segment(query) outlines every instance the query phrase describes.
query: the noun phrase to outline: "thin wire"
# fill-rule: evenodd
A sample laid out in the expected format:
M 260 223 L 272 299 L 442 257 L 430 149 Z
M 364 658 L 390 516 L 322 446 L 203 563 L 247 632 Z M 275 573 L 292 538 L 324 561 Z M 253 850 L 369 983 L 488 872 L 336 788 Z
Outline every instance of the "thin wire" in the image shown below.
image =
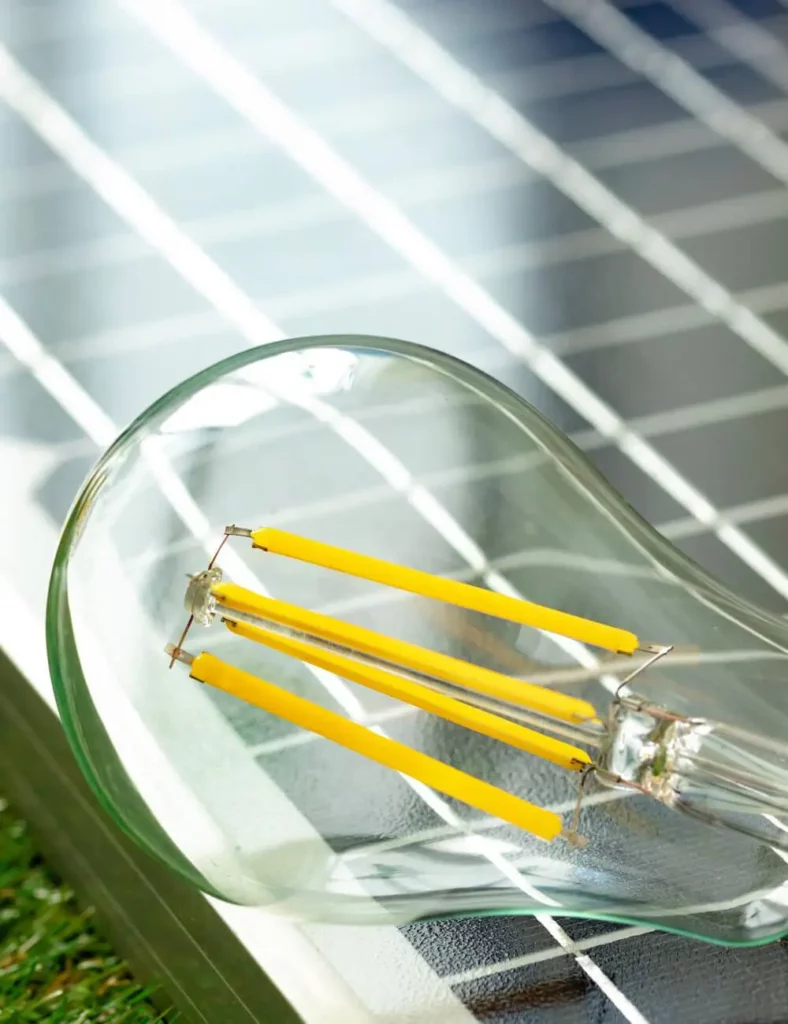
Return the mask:
M 182 652 L 182 646 L 192 625 L 194 620 L 194 616 L 190 615 L 177 643 L 173 648 L 171 654 L 171 659 L 168 667 L 172 669 L 175 662 L 179 657 Z
M 623 679 L 614 694 L 614 699 L 618 701 L 622 689 L 633 679 L 666 655 L 674 649 L 674 645 L 669 645 L 661 648 L 657 651 L 648 659 L 638 666 Z
M 216 561 L 230 535 L 226 533 L 225 534 L 215 553 L 211 559 L 208 565 L 209 570 L 213 568 Z
M 576 843 L 580 842 L 581 838 L 578 833 L 580 817 L 581 806 L 587 780 L 597 769 L 596 765 L 591 764 L 581 770 L 577 799 L 573 811 L 569 827 L 566 831 L 568 836 L 573 837 Z

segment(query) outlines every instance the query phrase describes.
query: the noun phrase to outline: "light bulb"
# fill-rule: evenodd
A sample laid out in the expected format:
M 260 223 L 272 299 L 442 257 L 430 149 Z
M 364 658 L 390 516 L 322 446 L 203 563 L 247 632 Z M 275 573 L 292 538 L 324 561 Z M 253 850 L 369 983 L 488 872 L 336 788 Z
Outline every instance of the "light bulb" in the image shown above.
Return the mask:
M 212 895 L 301 917 L 336 922 L 396 922 L 455 914 L 546 912 L 636 922 L 735 945 L 768 941 L 788 931 L 788 624 L 735 596 L 656 533 L 606 482 L 567 438 L 512 392 L 457 359 L 406 342 L 338 336 L 274 344 L 236 356 L 184 382 L 149 409 L 111 446 L 86 483 L 65 525 L 51 580 L 46 630 L 51 672 L 64 727 L 86 777 L 115 820 L 145 848 Z

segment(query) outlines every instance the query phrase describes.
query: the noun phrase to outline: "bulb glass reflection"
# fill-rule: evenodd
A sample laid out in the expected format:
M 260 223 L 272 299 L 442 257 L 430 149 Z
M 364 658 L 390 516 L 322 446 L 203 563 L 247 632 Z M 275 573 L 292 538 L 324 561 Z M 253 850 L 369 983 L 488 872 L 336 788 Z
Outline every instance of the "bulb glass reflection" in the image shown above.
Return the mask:
M 118 439 L 90 476 L 68 519 L 52 574 L 47 630 L 50 665 L 63 722 L 82 768 L 108 811 L 147 850 L 215 896 L 307 918 L 358 922 L 400 921 L 454 914 L 540 912 L 634 921 L 731 944 L 770 941 L 788 929 L 788 629 L 783 621 L 738 598 L 668 543 L 631 509 L 566 438 L 516 395 L 466 364 L 418 346 L 380 339 L 332 338 L 288 342 L 241 354 L 187 381 L 154 405 Z

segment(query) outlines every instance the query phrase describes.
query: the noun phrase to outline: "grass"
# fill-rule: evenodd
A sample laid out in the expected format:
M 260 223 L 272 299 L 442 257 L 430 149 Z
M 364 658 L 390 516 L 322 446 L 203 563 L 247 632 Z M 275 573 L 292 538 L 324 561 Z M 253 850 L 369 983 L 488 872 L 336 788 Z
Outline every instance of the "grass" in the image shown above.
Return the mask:
M 150 990 L 137 985 L 125 965 L 95 928 L 92 910 L 79 908 L 71 890 L 45 866 L 25 826 L 0 797 L 0 1024 L 150 1024 L 165 1019 L 149 1004 Z

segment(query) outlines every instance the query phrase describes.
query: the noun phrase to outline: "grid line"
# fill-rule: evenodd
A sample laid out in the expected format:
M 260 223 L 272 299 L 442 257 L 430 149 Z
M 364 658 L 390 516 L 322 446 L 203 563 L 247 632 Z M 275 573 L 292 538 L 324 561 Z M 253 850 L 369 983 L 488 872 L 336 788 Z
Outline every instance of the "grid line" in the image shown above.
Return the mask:
M 443 977 L 449 985 L 456 986 L 561 957 L 570 955 L 568 950 L 561 947 L 552 947 L 511 958 Z M 575 940 L 574 945 L 577 950 L 585 951 L 653 933 L 653 929 L 645 926 L 627 926 L 599 936 L 594 936 L 579 940 Z
M 700 328 L 716 323 L 717 317 L 713 312 L 694 304 L 687 304 L 651 312 L 621 317 L 601 323 L 547 336 L 546 340 L 558 354 L 572 354 L 610 345 L 638 343 L 666 334 L 675 334 Z M 774 285 L 760 286 L 737 293 L 737 300 L 758 314 L 773 314 L 788 308 L 788 283 L 779 283 Z
M 359 856 L 396 850 L 415 842 L 417 843 L 439 841 L 452 838 L 457 834 L 444 824 L 419 830 L 406 836 L 402 836 L 370 843 L 360 850 Z M 596 806 L 625 799 L 633 799 L 633 790 L 614 790 L 610 789 L 589 794 L 583 801 L 583 806 Z M 472 819 L 473 830 L 490 831 L 500 827 L 501 823 L 497 819 L 489 818 Z M 559 813 L 565 813 L 574 809 L 575 799 L 552 805 L 552 809 Z
M 782 42 L 760 24 L 725 0 L 707 0 L 694 4 L 690 12 L 675 0 L 662 0 L 684 17 L 689 17 L 695 25 L 701 27 L 707 36 L 716 42 L 744 64 L 753 68 L 760 75 L 783 91 L 788 91 L 788 51 Z
M 781 182 L 788 183 L 788 143 L 706 79 L 689 64 L 634 24 L 605 0 L 542 0 L 548 5 L 574 23 L 619 60 L 638 72 L 701 122 L 732 143 Z
M 690 303 L 643 313 L 621 316 L 607 321 L 542 336 L 541 341 L 559 356 L 591 351 L 600 347 L 635 344 L 657 337 L 698 329 L 716 322 L 715 315 L 699 306 Z M 65 362 L 100 356 L 110 349 L 114 352 L 136 351 L 177 341 L 187 334 L 194 338 L 217 335 L 222 329 L 222 320 L 213 310 L 194 314 L 179 315 L 122 327 L 115 327 L 62 342 L 58 347 L 58 357 Z M 737 293 L 737 300 L 759 314 L 772 314 L 788 309 L 788 284 L 759 286 Z M 487 366 L 505 365 L 511 354 L 491 350 L 487 347 L 467 357 L 470 361 L 479 357 Z M 279 318 L 288 313 L 290 300 L 285 301 L 268 303 L 272 313 Z M 7 354 L 0 353 L 0 376 L 14 370 L 14 363 Z M 310 292 L 314 302 L 316 293 Z
M 788 493 L 742 503 L 726 508 L 725 515 L 727 520 L 738 525 L 764 521 L 788 515 Z M 662 523 L 659 529 L 668 539 L 677 540 L 698 535 L 704 532 L 700 524 L 689 516 Z
M 343 221 L 348 215 L 344 208 L 321 197 L 312 196 L 271 206 L 257 206 L 185 221 L 181 226 L 200 246 L 221 245 L 251 238 L 258 239 Z M 101 239 L 39 248 L 0 261 L 0 284 L 6 287 L 61 275 L 71 275 L 152 258 L 144 239 L 131 233 L 118 233 Z M 567 232 L 557 236 L 501 245 L 461 256 L 462 267 L 479 277 L 490 277 L 520 270 L 542 268 L 626 251 L 627 243 L 600 226 Z M 704 237 L 788 218 L 788 193 L 780 188 L 668 210 L 652 217 L 650 223 L 676 240 Z M 269 295 L 266 303 L 292 304 L 293 313 L 325 300 L 325 296 L 340 294 L 333 308 L 392 294 L 403 296 L 428 288 L 428 282 L 415 271 L 399 271 L 356 279 L 344 288 L 333 284 L 281 296 Z M 430 201 L 430 195 L 415 195 L 402 208 L 417 208 Z

